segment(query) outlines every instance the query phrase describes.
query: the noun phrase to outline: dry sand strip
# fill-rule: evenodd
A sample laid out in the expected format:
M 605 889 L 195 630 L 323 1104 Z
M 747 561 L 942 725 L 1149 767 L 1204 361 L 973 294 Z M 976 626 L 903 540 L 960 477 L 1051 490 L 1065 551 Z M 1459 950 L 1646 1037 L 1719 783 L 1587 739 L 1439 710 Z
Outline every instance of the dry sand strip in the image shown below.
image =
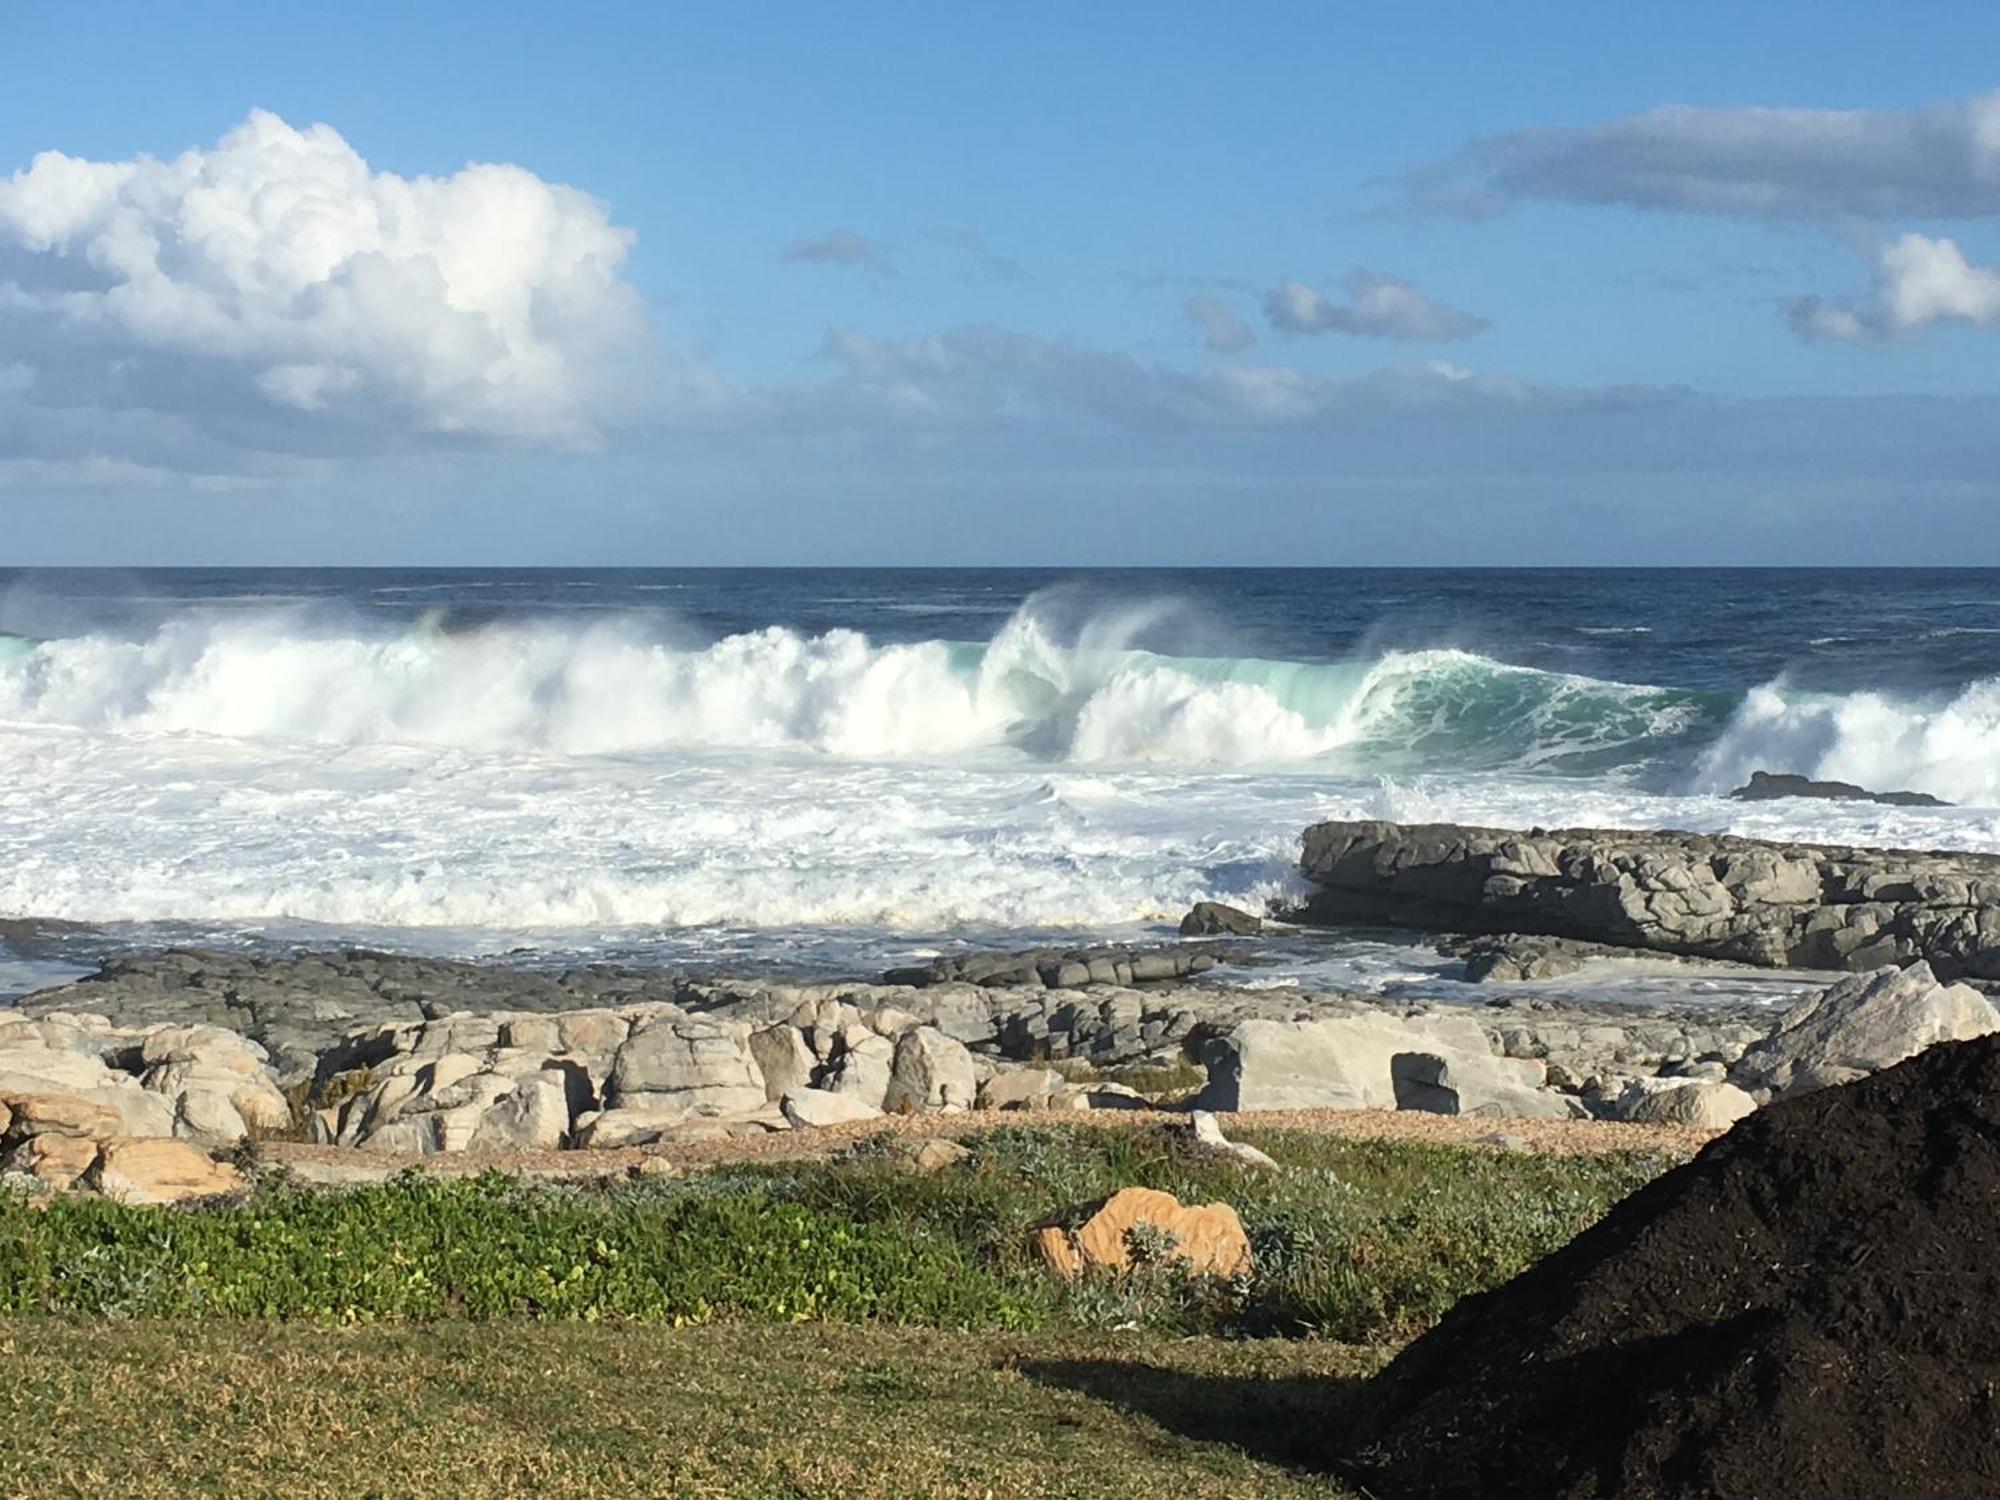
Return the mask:
M 747 1163 L 811 1160 L 832 1156 L 865 1139 L 888 1134 L 959 1139 L 1002 1128 L 1043 1126 L 1112 1129 L 1187 1124 L 1187 1114 L 1144 1109 L 1088 1112 L 924 1114 L 740 1137 L 615 1150 L 453 1154 L 413 1156 L 286 1142 L 265 1142 L 256 1147 L 256 1159 L 267 1168 L 281 1168 L 310 1183 L 357 1183 L 383 1180 L 408 1168 L 446 1177 L 497 1171 L 526 1178 L 573 1180 L 622 1176 L 652 1160 L 690 1171 Z M 1632 1152 L 1690 1155 L 1721 1133 L 1685 1127 L 1601 1121 L 1554 1121 L 1442 1115 L 1413 1111 L 1317 1111 L 1268 1111 L 1220 1117 L 1227 1132 L 1304 1131 L 1347 1139 L 1532 1152 L 1563 1156 Z

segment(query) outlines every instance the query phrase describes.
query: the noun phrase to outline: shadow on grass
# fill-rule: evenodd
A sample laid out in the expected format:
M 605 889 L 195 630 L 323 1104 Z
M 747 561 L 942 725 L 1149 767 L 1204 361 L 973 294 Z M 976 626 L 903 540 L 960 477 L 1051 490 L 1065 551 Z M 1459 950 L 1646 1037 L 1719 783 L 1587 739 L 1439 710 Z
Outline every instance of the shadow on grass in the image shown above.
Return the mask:
M 1023 1376 L 1044 1386 L 1068 1389 L 1153 1420 L 1164 1429 L 1193 1440 L 1234 1446 L 1251 1457 L 1291 1467 L 1327 1472 L 1327 1461 L 1340 1446 L 1338 1438 L 1368 1381 L 1358 1376 L 1284 1377 L 1200 1374 L 1140 1362 L 1109 1360 L 1025 1361 L 1017 1367 Z

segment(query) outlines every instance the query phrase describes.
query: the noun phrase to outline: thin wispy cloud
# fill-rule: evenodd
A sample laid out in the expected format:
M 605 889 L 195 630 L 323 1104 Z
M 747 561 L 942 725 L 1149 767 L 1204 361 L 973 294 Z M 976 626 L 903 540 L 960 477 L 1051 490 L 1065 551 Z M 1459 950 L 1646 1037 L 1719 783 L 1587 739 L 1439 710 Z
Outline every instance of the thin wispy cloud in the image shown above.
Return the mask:
M 1340 333 L 1364 337 L 1426 342 L 1452 341 L 1477 335 L 1491 325 L 1487 320 L 1436 301 L 1405 281 L 1361 268 L 1342 283 L 1348 302 L 1337 303 L 1310 285 L 1288 278 L 1265 297 L 1266 318 L 1280 331 L 1298 335 Z
M 967 280 L 1006 283 L 1024 283 L 1033 279 L 1025 265 L 1016 257 L 995 251 L 980 232 L 967 229 L 938 231 L 933 237 L 940 243 L 970 258 L 973 268 Z
M 781 259 L 788 264 L 829 266 L 867 270 L 882 275 L 895 275 L 895 268 L 880 246 L 867 238 L 846 229 L 835 229 L 822 236 L 797 240 L 783 252 Z
M 920 338 L 878 339 L 848 329 L 829 332 L 820 353 L 836 369 L 833 379 L 771 395 L 788 414 L 802 421 L 886 419 L 909 427 L 1091 421 L 1119 426 L 1197 430 L 1286 430 L 1393 415 L 1452 416 L 1619 410 L 1686 399 L 1683 393 L 1639 387 L 1571 388 L 1542 385 L 1433 360 L 1405 361 L 1357 378 L 1320 375 L 1281 365 L 1228 365 L 1192 372 L 1069 341 L 978 325 Z
M 1204 346 L 1213 353 L 1238 353 L 1256 344 L 1256 335 L 1246 322 L 1224 303 L 1212 297 L 1197 295 L 1188 298 L 1183 305 L 1184 314 L 1201 330 Z
M 1966 219 L 2000 214 L 2000 92 L 1903 111 L 1667 106 L 1597 125 L 1529 128 L 1474 141 L 1449 159 L 1411 170 L 1401 180 L 1400 206 L 1412 211 L 1469 218 L 1497 217 L 1523 201 L 1613 205 L 1696 214 L 1784 220 L 1842 217 Z

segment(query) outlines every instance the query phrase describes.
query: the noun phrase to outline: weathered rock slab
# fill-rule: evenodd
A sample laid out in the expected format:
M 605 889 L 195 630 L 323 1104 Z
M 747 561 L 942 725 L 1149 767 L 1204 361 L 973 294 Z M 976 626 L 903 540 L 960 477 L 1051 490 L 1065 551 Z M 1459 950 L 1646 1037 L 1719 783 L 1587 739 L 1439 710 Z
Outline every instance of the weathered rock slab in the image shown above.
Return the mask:
M 1318 823 L 1304 832 L 1301 872 L 1319 888 L 1298 915 L 1328 924 L 1371 923 L 1449 932 L 1542 934 L 1657 952 L 1779 967 L 1860 971 L 1925 959 L 1941 977 L 2000 980 L 2000 855 L 1854 849 L 1689 833 L 1584 830 L 1520 832 L 1446 824 L 1404 825 L 1370 820 Z

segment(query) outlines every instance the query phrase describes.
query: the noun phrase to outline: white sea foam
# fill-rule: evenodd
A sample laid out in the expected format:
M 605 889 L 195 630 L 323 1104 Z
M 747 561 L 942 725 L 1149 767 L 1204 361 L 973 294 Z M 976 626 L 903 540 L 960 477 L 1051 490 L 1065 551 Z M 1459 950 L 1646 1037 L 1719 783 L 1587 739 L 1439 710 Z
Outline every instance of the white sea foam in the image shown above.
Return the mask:
M 416 744 L 581 755 L 633 754 L 692 747 L 806 751 L 844 758 L 990 758 L 997 753 L 1079 763 L 1254 767 L 1298 764 L 1344 751 L 1367 761 L 1526 766 L 1645 747 L 1686 727 L 1701 711 L 1688 695 L 1506 665 L 1461 651 L 1393 652 L 1363 663 L 1318 663 L 1158 655 L 1133 645 L 1160 613 L 1150 608 L 1099 616 L 1063 640 L 1031 609 L 1021 610 L 986 643 L 877 644 L 851 629 L 810 636 L 775 627 L 694 646 L 663 637 L 655 621 L 494 625 L 459 633 L 435 620 L 396 634 L 314 624 L 298 616 L 199 613 L 176 618 L 141 640 L 85 636 L 16 645 L 0 655 L 0 720 L 123 735 L 185 733 L 334 744 Z
M 1320 817 L 1724 829 L 1780 836 L 2000 848 L 2000 814 L 1836 804 L 1733 804 L 1713 794 L 1753 767 L 1800 769 L 2000 805 L 1990 746 L 2000 710 L 1989 685 L 1930 708 L 1766 691 L 1746 704 L 1687 796 L 1657 796 L 1626 772 L 1720 723 L 1720 711 L 1695 695 L 1513 667 L 1462 651 L 1411 651 L 1334 664 L 1155 654 L 1140 647 L 1155 616 L 1130 610 L 1059 632 L 1030 608 L 984 643 L 879 644 L 847 630 L 813 637 L 775 628 L 702 644 L 632 619 L 385 632 L 268 612 L 189 613 L 145 637 L 0 642 L 0 916 L 250 925 L 276 920 L 473 933 L 494 949 L 525 933 L 664 933 L 795 932 L 850 928 L 921 936 L 976 928 L 1117 931 L 1173 919 L 1201 897 L 1252 905 L 1293 890 L 1297 831 Z
M 1855 783 L 1877 790 L 1918 790 L 1966 805 L 2000 807 L 2000 679 L 1984 679 L 1951 696 L 1912 700 L 1879 692 L 1831 694 L 1802 691 L 1777 681 L 1751 691 L 1723 733 L 1702 757 L 1698 784 L 1716 792 L 1741 783 L 1755 770 L 1781 770 Z

